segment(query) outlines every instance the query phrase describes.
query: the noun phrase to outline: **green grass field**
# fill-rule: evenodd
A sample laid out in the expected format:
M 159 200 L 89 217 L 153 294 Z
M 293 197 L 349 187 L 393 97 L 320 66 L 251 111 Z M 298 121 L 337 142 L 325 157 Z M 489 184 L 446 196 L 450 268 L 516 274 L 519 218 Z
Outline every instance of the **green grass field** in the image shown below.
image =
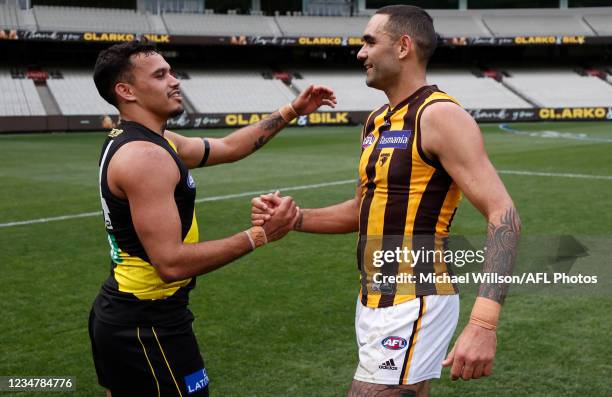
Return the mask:
M 7 227 L 6 223 L 99 211 L 97 164 L 103 133 L 11 135 L 0 136 L 0 291 L 0 376 L 72 375 L 77 378 L 77 391 L 68 396 L 102 396 L 92 364 L 86 325 L 90 306 L 109 270 L 108 250 L 101 215 Z M 353 323 L 359 276 L 354 262 L 355 235 L 323 236 L 292 233 L 288 237 L 211 274 L 200 277 L 191 297 L 191 309 L 196 317 L 194 328 L 210 375 L 212 396 L 345 396 L 357 363 Z M 520 295 L 510 296 L 505 305 L 498 333 L 498 351 L 493 377 L 467 382 L 450 382 L 448 369 L 431 387 L 431 396 L 612 396 L 612 295 L 590 296 Z M 509 174 L 500 174 L 518 207 L 525 235 L 612 235 L 612 143 L 511 134 L 500 130 L 499 125 L 482 125 L 489 156 L 498 170 L 607 176 L 601 179 Z M 260 152 L 238 163 L 194 171 L 200 198 L 218 198 L 196 205 L 202 240 L 219 238 L 249 227 L 250 196 L 222 199 L 223 195 L 356 179 L 359 148 L 359 127 L 319 128 L 285 130 Z M 298 190 L 283 189 L 303 207 L 325 206 L 353 196 L 354 183 L 346 183 Z M 612 139 L 612 123 L 559 123 L 555 124 L 516 124 L 511 127 L 524 131 L 558 131 Z M 464 199 L 453 223 L 453 233 L 482 234 L 486 226 L 482 216 Z M 458 331 L 466 324 L 474 295 L 464 291 Z M 219 136 L 229 131 L 194 131 L 187 134 Z

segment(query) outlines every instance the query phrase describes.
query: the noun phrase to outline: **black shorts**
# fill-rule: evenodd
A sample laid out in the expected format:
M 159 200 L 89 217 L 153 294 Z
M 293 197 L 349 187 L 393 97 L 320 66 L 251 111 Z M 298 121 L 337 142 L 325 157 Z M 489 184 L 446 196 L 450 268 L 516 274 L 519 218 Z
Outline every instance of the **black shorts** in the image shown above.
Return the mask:
M 100 385 L 111 391 L 113 397 L 156 396 L 174 396 L 193 397 L 208 396 L 208 378 L 190 322 L 176 327 L 125 327 L 112 325 L 101 321 L 91 311 L 89 323 L 89 330 L 95 367 Z

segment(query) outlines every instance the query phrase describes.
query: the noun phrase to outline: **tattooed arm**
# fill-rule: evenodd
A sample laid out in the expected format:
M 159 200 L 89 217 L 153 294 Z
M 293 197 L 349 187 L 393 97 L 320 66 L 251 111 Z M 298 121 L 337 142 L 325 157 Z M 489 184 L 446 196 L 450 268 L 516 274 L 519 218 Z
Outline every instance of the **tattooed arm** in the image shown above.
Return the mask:
M 431 105 L 424 110 L 421 120 L 421 143 L 425 155 L 440 162 L 467 198 L 483 215 L 488 222 L 485 261 L 482 272 L 504 275 L 512 274 L 521 225 L 520 219 L 509 195 L 490 161 L 484 148 L 484 143 L 478 126 L 468 113 L 454 103 L 440 102 Z M 495 330 L 502 303 L 508 291 L 508 286 L 503 284 L 483 283 L 480 287 L 470 321 L 461 334 L 443 364 L 451 367 L 451 379 L 474 379 L 491 374 L 497 341 Z
M 485 273 L 495 273 L 505 276 L 511 275 L 516 256 L 516 252 L 520 231 L 520 220 L 514 206 L 508 206 L 499 216 L 495 216 L 490 219 L 488 224 L 486 245 L 485 262 L 482 270 Z M 499 284 L 483 282 L 479 289 L 478 296 L 492 300 L 502 305 L 508 291 L 508 284 Z
M 222 138 L 208 138 L 204 140 L 200 138 L 187 138 L 170 131 L 165 132 L 166 137 L 170 139 L 176 144 L 178 153 L 189 168 L 194 168 L 200 166 L 234 162 L 248 156 L 262 147 L 288 124 L 277 110 L 267 117 L 257 123 L 242 128 Z M 311 85 L 298 96 L 291 104 L 298 115 L 305 115 L 317 110 L 321 105 L 335 106 L 336 101 L 333 91 L 327 87 Z M 205 145 L 208 144 L 208 152 Z

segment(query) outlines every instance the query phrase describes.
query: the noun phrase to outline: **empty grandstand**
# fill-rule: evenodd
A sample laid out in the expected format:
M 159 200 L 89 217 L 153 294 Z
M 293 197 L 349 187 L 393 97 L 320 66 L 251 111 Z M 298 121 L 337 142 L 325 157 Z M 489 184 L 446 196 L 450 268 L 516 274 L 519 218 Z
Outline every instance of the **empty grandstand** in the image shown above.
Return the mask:
M 46 115 L 45 111 L 35 87 L 33 80 L 22 78 L 13 78 L 8 70 L 0 70 L 0 91 L 3 95 L 0 95 L 0 116 L 27 116 Z
M 540 69 L 514 69 L 508 70 L 511 77 L 505 78 L 504 82 L 518 91 L 537 105 L 543 107 L 571 107 L 612 106 L 612 86 L 600 78 L 592 76 L 582 76 L 571 70 L 561 69 L 542 68 Z
M 0 27 L 8 29 L 15 29 L 19 27 L 19 15 L 21 12 L 21 10 L 13 6 L 9 5 L 3 5 L 5 6 L 0 5 Z
M 361 17 L 324 17 L 292 16 L 276 16 L 275 19 L 284 35 L 289 36 L 355 36 L 360 37 L 369 18 Z
M 492 35 L 482 20 L 478 15 L 474 15 L 470 13 L 459 13 L 456 11 L 434 10 L 430 12 L 434 21 L 434 26 L 437 33 L 444 37 L 468 36 L 469 37 L 488 37 Z
M 365 85 L 365 73 L 361 71 L 338 70 L 334 71 L 310 70 L 300 70 L 299 73 L 304 79 L 294 79 L 293 83 L 299 90 L 303 90 L 310 84 L 320 84 L 325 85 L 334 89 L 338 102 L 336 108 L 338 110 L 359 111 L 368 111 L 380 106 L 387 102 L 387 98 L 382 91 L 377 90 L 370 88 Z
M 503 37 L 508 36 L 533 35 L 595 35 L 595 33 L 581 17 L 580 15 L 535 15 L 532 13 L 526 12 L 522 14 L 512 15 L 483 15 L 483 20 L 494 36 L 499 36 Z
M 118 114 L 117 109 L 105 102 L 99 95 L 93 81 L 91 71 L 80 70 L 78 71 L 63 71 L 63 79 L 51 79 L 47 80 L 47 84 L 63 115 L 91 115 Z
M 307 16 L 300 12 L 290 15 L 264 15 L 260 12 L 253 12 L 253 15 L 219 14 L 209 12 L 192 12 L 186 13 L 164 12 L 159 7 L 159 13 L 150 13 L 150 7 L 144 7 L 138 10 L 36 5 L 30 9 L 21 9 L 13 2 L 0 0 L 0 27 L 8 29 L 21 28 L 44 31 L 151 33 L 198 36 L 233 36 L 237 35 L 276 37 L 314 36 L 360 36 L 372 10 L 361 9 L 359 15 L 349 17 L 345 12 L 335 13 L 343 16 Z M 443 37 L 500 37 L 534 35 L 569 35 L 602 36 L 612 35 L 612 7 L 601 7 L 596 12 L 591 8 L 555 9 L 477 10 L 430 10 L 437 32 Z
M 160 32 L 149 20 L 147 15 L 131 10 L 98 8 L 82 7 L 35 6 L 34 5 L 33 10 L 39 29 L 45 31 L 70 31 L 81 32 L 85 31 L 98 32 L 119 32 L 132 33 L 136 32 L 149 33 L 165 33 L 165 31 Z
M 478 108 L 482 109 L 491 108 L 527 108 L 532 106 L 522 98 L 517 95 L 492 78 L 478 77 L 466 70 L 434 69 L 429 71 L 428 76 L 429 83 L 435 84 L 442 90 L 453 96 L 466 108 Z
M 182 91 L 198 112 L 207 113 L 250 112 L 272 112 L 282 105 L 296 97 L 281 80 L 264 79 L 260 73 L 252 71 L 194 71 L 188 71 L 190 78 L 181 82 Z
M 164 13 L 163 18 L 169 34 L 224 36 L 244 35 L 263 36 L 282 36 L 275 22 L 273 17 L 259 16 L 235 15 L 188 14 L 168 13 Z

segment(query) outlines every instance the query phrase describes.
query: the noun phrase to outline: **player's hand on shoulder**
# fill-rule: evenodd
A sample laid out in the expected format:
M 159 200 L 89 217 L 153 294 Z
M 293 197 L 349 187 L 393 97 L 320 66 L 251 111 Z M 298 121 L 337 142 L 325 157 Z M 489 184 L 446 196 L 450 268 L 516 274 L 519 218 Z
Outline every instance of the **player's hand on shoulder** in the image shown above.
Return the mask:
M 320 107 L 324 105 L 334 108 L 337 102 L 336 97 L 332 89 L 328 87 L 319 85 L 310 85 L 303 91 L 299 95 L 292 103 L 294 110 L 300 115 L 304 115 L 309 114 L 316 110 Z

